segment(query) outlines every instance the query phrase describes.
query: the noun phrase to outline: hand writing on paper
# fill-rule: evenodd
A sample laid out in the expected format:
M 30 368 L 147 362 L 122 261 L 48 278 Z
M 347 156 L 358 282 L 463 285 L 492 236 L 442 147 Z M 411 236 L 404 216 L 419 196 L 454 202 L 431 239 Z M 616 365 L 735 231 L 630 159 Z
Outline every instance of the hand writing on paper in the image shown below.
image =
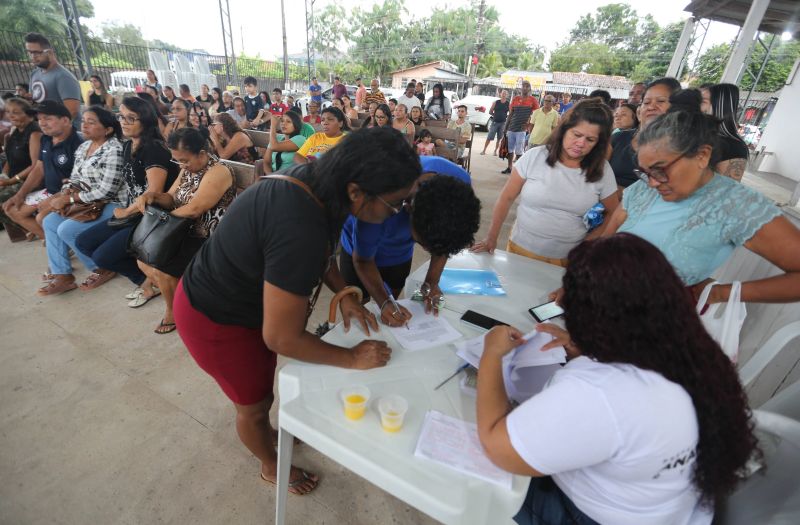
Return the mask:
M 413 316 L 407 308 L 401 305 L 398 305 L 399 312 L 396 312 L 391 301 L 386 301 L 381 312 L 381 321 L 386 325 L 392 327 L 397 327 L 404 326 Z
M 514 327 L 508 326 L 496 326 L 489 331 L 484 339 L 484 349 L 483 356 L 490 355 L 500 358 L 507 354 L 517 347 L 525 343 L 524 334 Z
M 375 315 L 358 302 L 354 295 L 349 295 L 342 298 L 339 304 L 343 319 L 345 333 L 349 332 L 350 326 L 352 321 L 356 321 L 368 337 L 370 334 L 370 327 L 375 331 L 379 331 L 379 327 Z
M 388 362 L 391 356 L 391 350 L 386 342 L 373 340 L 365 340 L 352 348 L 352 361 L 351 368 L 364 370 L 379 367 L 385 366 Z
M 545 351 L 560 346 L 564 347 L 567 354 L 568 360 L 577 357 L 582 353 L 572 341 L 568 332 L 564 329 L 552 323 L 540 323 L 535 328 L 537 331 L 550 334 L 554 339 L 550 342 L 542 346 L 541 351 Z

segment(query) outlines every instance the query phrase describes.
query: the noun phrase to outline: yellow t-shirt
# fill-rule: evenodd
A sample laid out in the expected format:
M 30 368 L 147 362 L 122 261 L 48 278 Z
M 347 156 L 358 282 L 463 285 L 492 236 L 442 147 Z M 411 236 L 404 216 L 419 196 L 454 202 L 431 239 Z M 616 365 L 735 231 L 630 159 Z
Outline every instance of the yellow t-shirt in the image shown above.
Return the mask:
M 298 149 L 297 153 L 304 157 L 320 155 L 335 146 L 344 136 L 344 134 L 334 138 L 328 137 L 324 132 L 317 132 L 309 137 L 303 145 Z
M 529 139 L 529 143 L 533 145 L 539 145 L 547 142 L 553 129 L 558 125 L 559 113 L 552 108 L 549 113 L 545 113 L 540 107 L 533 112 L 530 119 L 530 123 L 534 126 Z

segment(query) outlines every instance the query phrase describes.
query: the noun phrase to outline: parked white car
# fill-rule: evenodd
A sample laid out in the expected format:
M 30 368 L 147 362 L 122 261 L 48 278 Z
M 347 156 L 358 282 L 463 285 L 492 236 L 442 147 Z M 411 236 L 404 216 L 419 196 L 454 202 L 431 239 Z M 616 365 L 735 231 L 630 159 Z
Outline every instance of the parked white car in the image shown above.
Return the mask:
M 473 124 L 481 127 L 488 128 L 491 118 L 489 111 L 494 101 L 501 100 L 497 97 L 480 95 L 469 95 L 453 104 L 451 119 L 457 119 L 457 110 L 456 106 L 464 104 L 467 108 L 468 120 Z
M 114 94 L 118 92 L 122 93 L 135 92 L 137 87 L 143 87 L 147 81 L 147 76 L 145 71 L 120 71 L 111 73 L 111 81 L 108 90 L 110 93 Z
M 322 100 L 320 111 L 332 105 L 333 93 L 333 88 L 331 86 L 321 92 Z M 307 107 L 310 101 L 310 97 L 307 95 L 299 98 L 295 98 L 295 104 L 301 108 L 303 116 L 309 115 Z M 355 104 L 355 94 L 358 86 L 350 85 L 346 85 L 347 93 L 350 98 L 352 103 Z

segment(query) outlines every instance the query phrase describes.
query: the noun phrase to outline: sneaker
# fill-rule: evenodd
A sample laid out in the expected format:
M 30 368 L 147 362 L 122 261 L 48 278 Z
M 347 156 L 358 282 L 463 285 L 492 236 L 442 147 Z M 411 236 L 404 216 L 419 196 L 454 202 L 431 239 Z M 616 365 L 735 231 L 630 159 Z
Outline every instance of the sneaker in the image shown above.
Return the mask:
M 501 171 L 501 174 L 509 174 L 511 173 L 511 169 L 509 168 L 504 169 L 506 170 Z

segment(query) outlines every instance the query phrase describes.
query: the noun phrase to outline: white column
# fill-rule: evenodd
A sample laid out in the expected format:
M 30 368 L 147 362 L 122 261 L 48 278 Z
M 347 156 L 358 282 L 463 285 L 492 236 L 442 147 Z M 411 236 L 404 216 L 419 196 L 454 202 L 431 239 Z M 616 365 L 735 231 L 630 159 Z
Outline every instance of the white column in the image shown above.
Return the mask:
M 677 77 L 681 68 L 682 61 L 685 57 L 693 35 L 697 19 L 693 17 L 689 17 L 686 21 L 681 35 L 675 50 L 666 74 L 667 77 Z
M 750 10 L 739 34 L 739 37 L 735 43 L 734 48 L 722 76 L 720 82 L 727 83 L 738 84 L 743 72 L 743 67 L 747 58 L 754 39 L 766 11 L 769 6 L 770 0 L 753 0 Z

